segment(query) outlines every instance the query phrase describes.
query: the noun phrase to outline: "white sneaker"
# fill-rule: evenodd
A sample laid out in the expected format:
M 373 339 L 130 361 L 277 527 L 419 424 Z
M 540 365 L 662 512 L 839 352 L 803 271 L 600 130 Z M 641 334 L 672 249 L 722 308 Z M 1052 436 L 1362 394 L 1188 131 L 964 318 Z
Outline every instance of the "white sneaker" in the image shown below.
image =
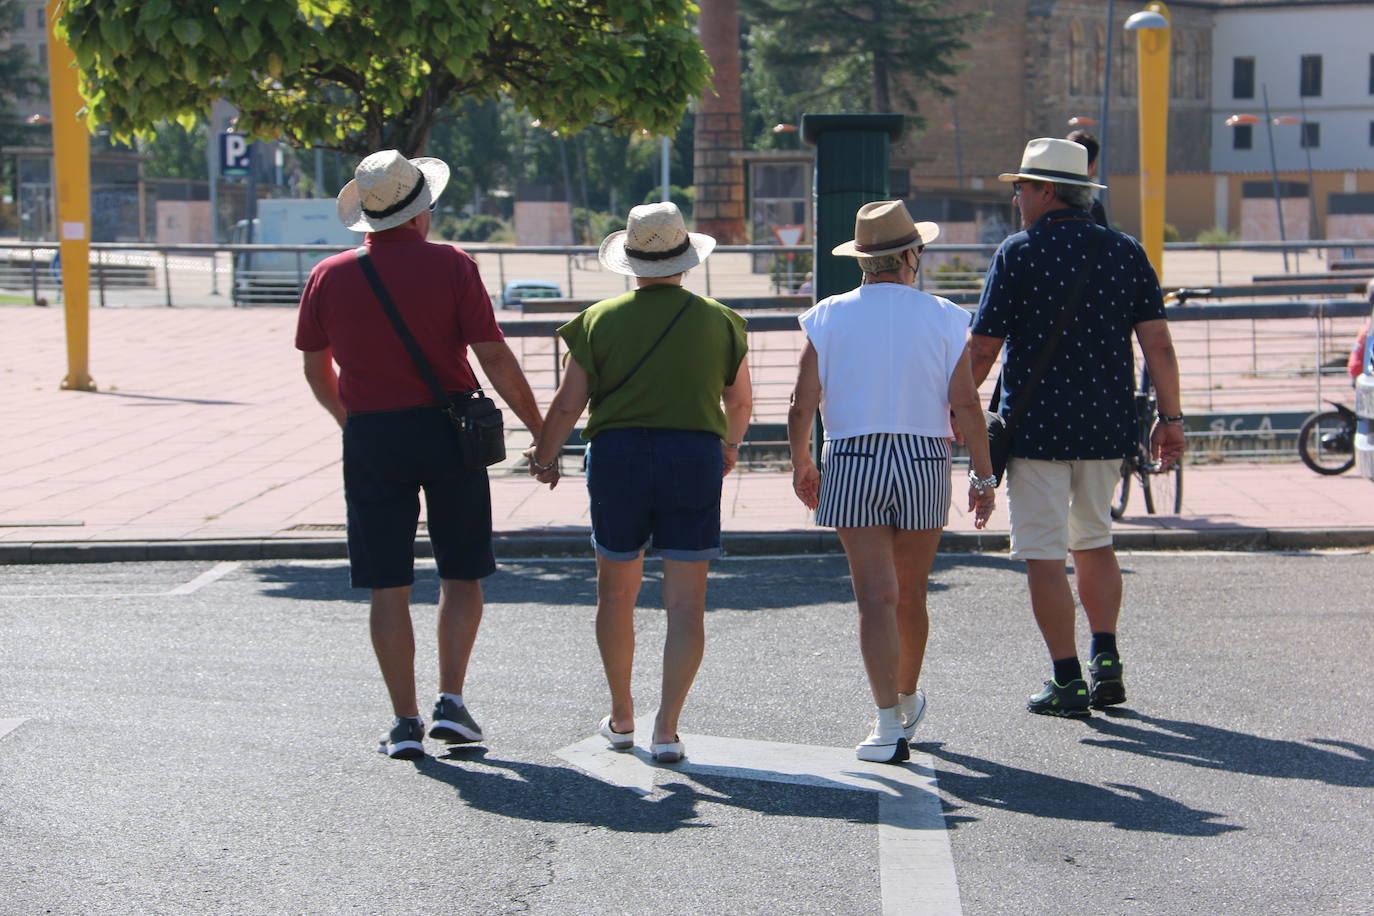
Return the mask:
M 918 688 L 913 695 L 898 694 L 898 709 L 905 737 L 910 741 L 927 708 L 926 698 L 922 689 Z
M 871 734 L 855 748 L 857 759 L 871 762 L 890 763 L 898 763 L 908 760 L 910 756 L 907 739 L 904 734 L 897 706 L 879 709 Z

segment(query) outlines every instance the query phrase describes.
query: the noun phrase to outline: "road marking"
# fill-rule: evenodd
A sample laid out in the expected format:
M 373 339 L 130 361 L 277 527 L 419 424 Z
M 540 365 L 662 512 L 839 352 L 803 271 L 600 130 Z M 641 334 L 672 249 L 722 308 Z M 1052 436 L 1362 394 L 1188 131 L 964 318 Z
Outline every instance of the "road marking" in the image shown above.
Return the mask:
M 225 561 L 218 564 L 190 581 L 167 592 L 168 595 L 184 595 L 191 594 L 203 587 L 222 578 L 240 566 L 239 561 Z
M 652 794 L 656 776 L 667 773 L 696 773 L 877 793 L 878 801 L 879 862 L 884 916 L 961 916 L 962 910 L 952 855 L 933 763 L 927 754 L 913 754 L 910 764 L 899 766 L 865 763 L 854 758 L 853 750 L 696 735 L 681 736 L 689 755 L 683 762 L 669 766 L 654 764 L 647 750 L 639 745 L 626 752 L 611 751 L 601 737 L 595 736 L 558 750 L 556 755 L 599 779 L 642 795 Z M 653 727 L 651 716 L 636 724 L 642 735 Z
M 23 722 L 28 721 L 24 718 L 10 718 L 8 719 L 0 719 L 0 738 L 4 738 L 9 733 L 18 728 Z
M 226 576 L 242 564 L 238 561 L 226 561 L 220 563 L 186 583 L 165 591 L 153 592 L 69 593 L 28 594 L 0 594 L 0 600 L 71 599 L 92 599 L 183 596 L 191 594 L 203 587 Z

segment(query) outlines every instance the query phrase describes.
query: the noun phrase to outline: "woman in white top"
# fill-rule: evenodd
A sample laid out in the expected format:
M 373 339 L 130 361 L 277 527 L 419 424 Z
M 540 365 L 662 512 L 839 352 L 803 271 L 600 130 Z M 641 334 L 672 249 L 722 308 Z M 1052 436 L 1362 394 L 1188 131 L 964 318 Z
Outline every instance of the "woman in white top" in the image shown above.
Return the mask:
M 806 337 L 788 421 L 795 492 L 806 506 L 817 511 L 816 524 L 835 527 L 846 552 L 859 611 L 861 652 L 879 715 L 871 733 L 855 750 L 859 759 L 895 763 L 909 759 L 908 743 L 925 709 L 925 694 L 917 688 L 928 631 L 927 582 L 951 500 L 950 466 L 951 412 L 964 432 L 971 457 L 969 503 L 977 528 L 984 527 L 996 500 L 982 412 L 966 351 L 969 314 L 951 302 L 914 289 L 921 250 L 940 233 L 936 223 L 914 223 L 901 200 L 866 203 L 856 215 L 855 239 L 836 247 L 831 254 L 857 258 L 864 280 L 856 290 L 824 299 L 799 318 Z M 813 417 L 819 406 L 826 432 L 820 471 L 809 454 Z

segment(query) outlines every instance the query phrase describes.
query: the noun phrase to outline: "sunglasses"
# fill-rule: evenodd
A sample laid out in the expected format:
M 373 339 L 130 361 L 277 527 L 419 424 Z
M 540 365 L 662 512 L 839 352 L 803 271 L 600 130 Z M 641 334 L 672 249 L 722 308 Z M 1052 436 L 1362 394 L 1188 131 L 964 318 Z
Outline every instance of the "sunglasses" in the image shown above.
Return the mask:
M 439 204 L 439 202 L 436 198 L 427 209 L 431 212 L 436 210 Z
M 1040 186 L 1043 182 L 1033 181 L 1012 181 L 1013 196 L 1019 195 L 1025 187 L 1035 188 Z

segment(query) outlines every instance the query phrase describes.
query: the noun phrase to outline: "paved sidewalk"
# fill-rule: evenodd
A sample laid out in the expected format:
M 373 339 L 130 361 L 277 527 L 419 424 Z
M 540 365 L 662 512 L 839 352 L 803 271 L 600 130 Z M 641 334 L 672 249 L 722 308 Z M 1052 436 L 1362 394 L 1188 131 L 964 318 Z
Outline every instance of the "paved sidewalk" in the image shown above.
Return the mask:
M 0 307 L 4 396 L 0 409 L 6 443 L 0 464 L 0 562 L 161 557 L 341 556 L 344 515 L 337 428 L 309 395 L 292 342 L 293 310 L 93 310 L 91 371 L 99 392 L 60 391 L 65 365 L 62 313 L 54 308 Z M 1146 516 L 1137 494 L 1119 526 L 1119 545 L 1133 547 L 1245 547 L 1374 546 L 1374 486 L 1357 476 L 1319 477 L 1295 462 L 1282 464 L 1190 466 L 1186 469 L 1184 511 L 1178 516 Z M 552 493 L 521 474 L 503 471 L 493 475 L 495 523 L 503 555 L 548 551 L 586 553 L 589 527 L 582 479 L 570 476 Z M 790 474 L 741 471 L 727 480 L 722 511 L 727 549 L 737 552 L 798 552 L 834 548 L 833 533 L 814 527 L 790 490 Z M 970 517 L 956 504 L 947 536 L 949 549 L 1004 549 L 1007 518 L 1000 506 L 987 533 L 975 534 Z

